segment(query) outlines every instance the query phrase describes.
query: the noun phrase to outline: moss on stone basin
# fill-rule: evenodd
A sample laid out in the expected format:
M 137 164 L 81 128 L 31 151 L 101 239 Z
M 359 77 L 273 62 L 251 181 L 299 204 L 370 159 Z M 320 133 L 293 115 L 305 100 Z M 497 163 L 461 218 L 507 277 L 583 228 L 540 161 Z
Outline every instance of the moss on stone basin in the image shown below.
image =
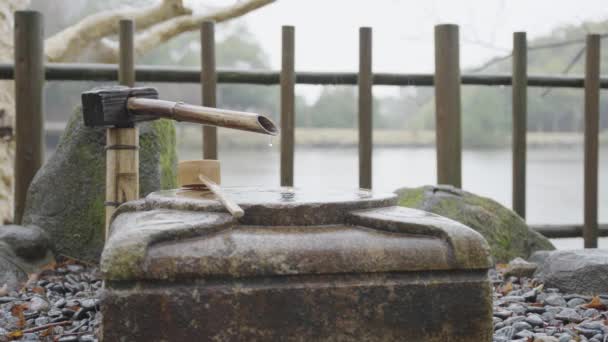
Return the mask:
M 81 110 L 77 108 L 71 117 L 61 138 L 56 151 L 37 173 L 29 188 L 23 220 L 24 224 L 36 225 L 48 233 L 58 254 L 62 254 L 82 260 L 91 261 L 99 260 L 104 241 L 105 219 L 105 145 L 106 129 L 84 127 Z M 174 124 L 167 120 L 158 120 L 139 124 L 140 142 L 140 192 L 143 197 L 152 191 L 176 187 L 176 168 L 175 131 Z
M 492 199 L 480 196 L 449 186 L 426 186 L 415 188 L 403 188 L 396 191 L 399 196 L 399 205 L 406 207 L 419 209 L 440 215 L 461 223 L 475 230 L 484 236 L 490 246 L 492 254 L 496 262 L 507 262 L 517 257 L 527 258 L 534 252 L 540 250 L 551 250 L 555 249 L 549 240 L 528 227 L 523 219 L 513 212 Z

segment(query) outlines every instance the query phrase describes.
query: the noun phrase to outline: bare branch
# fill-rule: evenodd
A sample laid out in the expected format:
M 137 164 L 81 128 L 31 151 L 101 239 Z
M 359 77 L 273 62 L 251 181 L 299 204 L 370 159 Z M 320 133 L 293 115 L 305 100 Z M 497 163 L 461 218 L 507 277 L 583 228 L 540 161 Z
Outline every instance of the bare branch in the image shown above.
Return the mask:
M 234 18 L 242 16 L 261 7 L 265 6 L 277 0 L 250 0 L 245 2 L 240 2 L 231 7 L 226 8 L 210 14 L 200 15 L 184 15 L 173 18 L 157 24 L 144 31 L 137 34 L 135 38 L 135 45 L 136 55 L 142 55 L 157 46 L 184 32 L 192 31 L 200 29 L 200 24 L 204 21 L 211 20 L 217 22 L 227 21 Z M 102 48 L 101 61 L 107 63 L 116 63 L 118 56 L 118 44 L 107 39 L 101 43 L 106 46 Z
M 584 54 L 586 50 L 586 46 L 583 46 L 571 60 L 566 67 L 562 72 L 563 75 L 567 74 L 575 65 L 583 55 Z M 588 25 L 586 22 L 582 22 L 581 26 L 587 35 L 590 31 Z M 551 92 L 552 88 L 550 86 L 549 88 L 545 88 L 545 89 L 541 95 L 541 97 L 545 97 L 546 96 Z
M 569 73 L 569 72 L 576 64 L 581 58 L 584 54 L 586 50 L 586 46 L 583 46 L 571 60 L 566 67 L 562 72 L 563 75 L 565 75 Z M 550 87 L 545 89 L 541 95 L 541 97 L 544 97 L 550 93 L 553 88 Z
M 584 43 L 586 38 L 579 39 L 575 39 L 552 43 L 542 44 L 537 45 L 528 47 L 528 51 L 557 48 L 571 45 L 575 45 Z M 471 70 L 471 72 L 480 72 L 497 63 L 512 58 L 512 53 L 507 55 L 493 58 L 488 61 L 482 65 L 476 68 Z M 608 33 L 604 33 L 599 35 L 601 40 L 608 37 Z
M 61 62 L 70 61 L 76 59 L 84 49 L 92 43 L 100 39 L 109 35 L 117 34 L 118 27 L 117 22 L 122 19 L 134 19 L 137 29 L 145 29 L 155 24 L 177 16 L 191 14 L 191 10 L 184 7 L 181 0 L 164 0 L 157 5 L 152 7 L 142 9 L 114 10 L 103 12 L 89 16 L 85 18 L 76 24 L 69 27 L 45 40 L 45 51 L 48 62 Z

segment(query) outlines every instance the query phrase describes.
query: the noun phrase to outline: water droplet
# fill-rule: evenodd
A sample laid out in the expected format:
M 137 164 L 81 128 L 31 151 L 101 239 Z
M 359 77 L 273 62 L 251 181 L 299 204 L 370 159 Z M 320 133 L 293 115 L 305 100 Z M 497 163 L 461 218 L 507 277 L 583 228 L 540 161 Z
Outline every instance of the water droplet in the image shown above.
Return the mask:
M 272 147 L 273 145 L 272 136 L 269 136 L 269 138 L 268 147 Z
M 285 202 L 290 202 L 295 200 L 296 193 L 293 187 L 282 187 L 281 193 L 281 200 Z
M 373 194 L 371 190 L 370 189 L 360 188 L 359 189 L 357 193 L 357 196 L 360 198 L 371 198 Z

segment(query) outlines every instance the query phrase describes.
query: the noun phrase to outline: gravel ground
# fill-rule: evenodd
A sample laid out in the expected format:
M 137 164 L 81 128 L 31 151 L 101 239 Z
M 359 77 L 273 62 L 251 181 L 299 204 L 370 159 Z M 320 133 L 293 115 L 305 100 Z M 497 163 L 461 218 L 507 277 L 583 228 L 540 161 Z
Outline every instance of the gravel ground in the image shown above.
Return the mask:
M 559 289 L 547 288 L 535 279 L 512 277 L 504 278 L 499 267 L 498 271 L 490 270 L 490 278 L 494 286 L 494 306 L 493 310 L 494 342 L 518 341 L 525 342 L 569 342 L 573 341 L 608 342 L 608 294 L 593 296 L 560 293 Z
M 71 260 L 64 261 L 31 278 L 26 286 L 19 292 L 5 293 L 0 288 L 0 342 L 15 340 L 22 341 L 97 341 L 98 331 L 101 319 L 99 311 L 99 291 L 102 284 L 97 268 L 77 263 Z M 608 294 L 593 297 L 576 294 L 562 294 L 557 289 L 545 288 L 537 279 L 510 277 L 503 278 L 503 271 L 500 267 L 496 270 L 491 270 L 489 274 L 494 287 L 494 342 L 518 341 L 523 342 L 608 342 Z
M 40 274 L 31 276 L 26 286 L 19 292 L 0 293 L 0 342 L 15 340 L 22 341 L 58 341 L 62 342 L 75 341 L 97 341 L 97 332 L 101 319 L 99 311 L 99 292 L 102 284 L 100 276 L 96 268 L 77 263 L 71 260 L 64 260 L 63 262 L 47 269 Z

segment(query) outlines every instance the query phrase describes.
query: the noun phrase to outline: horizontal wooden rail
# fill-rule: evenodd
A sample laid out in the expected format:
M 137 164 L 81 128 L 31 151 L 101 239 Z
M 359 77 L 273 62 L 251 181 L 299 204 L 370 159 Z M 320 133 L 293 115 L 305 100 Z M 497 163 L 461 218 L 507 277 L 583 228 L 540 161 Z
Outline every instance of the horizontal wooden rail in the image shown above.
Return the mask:
M 548 238 L 581 238 L 582 234 L 583 225 L 529 225 L 532 229 Z M 598 231 L 598 236 L 603 237 L 608 237 L 608 224 L 600 224 Z
M 46 63 L 46 81 L 116 81 L 118 77 L 118 67 L 113 64 L 83 64 L 61 63 Z M 136 67 L 136 79 L 140 82 L 185 83 L 200 83 L 200 68 L 141 65 Z M 280 84 L 279 71 L 241 71 L 224 69 L 217 72 L 218 83 L 273 85 Z M 296 84 L 324 85 L 357 85 L 357 72 L 296 72 Z M 433 74 L 374 73 L 373 78 L 373 85 L 402 86 L 433 86 Z M 584 77 L 530 75 L 528 79 L 528 86 L 537 87 L 584 88 Z M 507 74 L 489 75 L 465 75 L 461 76 L 462 85 L 511 86 L 511 75 Z M 0 64 L 0 80 L 13 79 L 14 75 L 13 64 Z M 608 89 L 608 78 L 600 78 L 600 88 Z

